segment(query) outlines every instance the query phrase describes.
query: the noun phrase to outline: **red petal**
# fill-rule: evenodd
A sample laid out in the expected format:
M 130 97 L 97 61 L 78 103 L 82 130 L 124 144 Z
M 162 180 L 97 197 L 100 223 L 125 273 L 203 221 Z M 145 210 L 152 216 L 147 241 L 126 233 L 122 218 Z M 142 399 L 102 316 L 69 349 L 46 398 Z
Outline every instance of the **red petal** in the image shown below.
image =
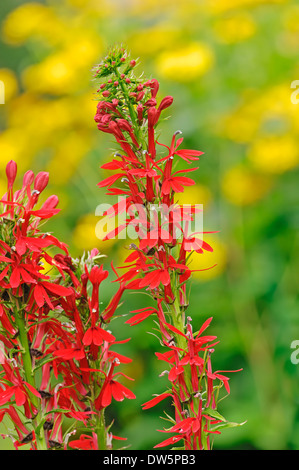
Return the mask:
M 33 394 L 39 398 L 41 398 L 41 396 L 39 392 L 31 385 L 27 382 L 24 381 L 24 382 L 26 386 L 31 392 Z
M 83 344 L 87 346 L 91 344 L 93 339 L 93 333 L 91 328 L 90 328 L 85 332 L 82 342 L 83 340 Z
M 68 296 L 72 294 L 72 289 L 56 284 L 49 282 L 43 281 L 41 284 L 48 290 L 53 293 L 60 296 Z
M 107 331 L 99 327 L 97 327 L 97 335 L 100 335 L 104 341 L 110 342 L 114 342 L 116 338 L 113 335 Z
M 120 174 L 116 174 L 109 177 L 103 180 L 99 183 L 98 184 L 99 187 L 111 186 L 113 183 L 123 176 L 126 176 L 125 172 Z
M 213 318 L 214 317 L 211 317 L 209 318 L 204 322 L 199 331 L 197 335 L 197 337 L 200 336 L 203 331 L 208 327 L 211 322 Z
M 101 404 L 104 408 L 105 407 L 109 406 L 112 400 L 112 392 L 110 384 L 108 383 L 105 387 L 102 396 Z
M 150 408 L 154 406 L 163 400 L 168 397 L 172 397 L 172 394 L 168 393 L 164 393 L 150 400 L 142 405 L 142 409 L 145 410 Z
M 136 397 L 134 393 L 122 384 L 118 383 L 118 389 L 121 390 L 121 391 L 124 396 L 125 397 L 129 399 L 135 399 Z
M 132 325 L 136 325 L 143 321 L 153 313 L 152 311 L 145 311 L 147 312 L 142 312 L 134 316 L 130 319 L 125 322 L 126 323 L 132 326 Z
M 34 297 L 36 302 L 39 307 L 41 307 L 43 306 L 45 301 L 44 296 L 44 289 L 40 285 L 36 285 L 34 289 Z
M 15 390 L 15 397 L 16 405 L 19 406 L 23 405 L 26 401 L 27 398 L 25 393 L 24 393 L 20 387 L 16 387 Z
M 153 447 L 155 448 L 164 447 L 169 445 L 174 444 L 183 438 L 181 435 L 176 435 L 163 441 L 159 444 Z

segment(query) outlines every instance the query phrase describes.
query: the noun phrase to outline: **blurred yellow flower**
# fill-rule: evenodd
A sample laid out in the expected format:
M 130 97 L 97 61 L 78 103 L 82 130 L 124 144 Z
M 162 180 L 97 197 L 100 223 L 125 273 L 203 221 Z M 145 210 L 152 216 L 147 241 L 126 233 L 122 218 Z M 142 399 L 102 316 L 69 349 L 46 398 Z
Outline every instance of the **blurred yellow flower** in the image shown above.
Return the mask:
M 210 190 L 205 185 L 197 184 L 193 186 L 185 187 L 185 188 L 183 193 L 178 193 L 175 202 L 179 204 L 203 204 L 203 209 L 211 203 L 212 199 L 212 195 Z
M 105 253 L 107 251 L 115 244 L 115 240 L 110 240 L 104 241 L 100 239 L 103 233 L 102 228 L 100 223 L 99 225 L 99 218 L 93 214 L 88 214 L 80 218 L 74 230 L 73 235 L 73 242 L 76 248 L 83 251 L 90 250 L 94 248 L 97 248 Z
M 222 181 L 222 192 L 227 199 L 234 204 L 240 206 L 250 205 L 261 199 L 269 190 L 271 186 L 271 179 L 264 175 L 243 166 L 239 165 L 228 170 L 224 175 Z
M 42 93 L 64 94 L 68 92 L 73 92 L 75 88 L 77 88 L 80 78 L 77 73 L 76 69 L 72 64 L 67 55 L 63 52 L 59 52 L 48 56 L 42 62 L 28 67 L 23 73 L 23 81 L 27 90 Z
M 2 34 L 5 42 L 17 45 L 22 43 L 30 38 L 34 35 L 44 36 L 52 41 L 57 40 L 58 30 L 63 33 L 63 29 L 52 9 L 40 3 L 34 2 L 30 2 L 19 6 L 10 12 L 2 24 Z
M 185 47 L 160 53 L 156 61 L 156 67 L 160 75 L 164 78 L 179 82 L 189 82 L 203 75 L 212 67 L 214 60 L 214 55 L 212 50 L 207 44 L 199 42 L 193 42 Z
M 191 270 L 199 270 L 204 269 L 204 271 L 196 271 L 192 273 L 192 278 L 199 281 L 208 281 L 217 277 L 222 274 L 227 264 L 227 247 L 223 242 L 219 240 L 219 236 L 208 234 L 210 235 L 204 235 L 204 240 L 213 247 L 213 252 L 209 252 L 205 251 L 201 254 L 193 252 L 190 259 L 190 264 L 189 266 Z
M 173 48 L 175 44 L 178 44 L 180 36 L 180 32 L 174 25 L 167 23 L 163 24 L 160 24 L 150 28 L 138 30 L 131 34 L 127 42 L 128 46 L 134 55 L 139 55 L 143 57 L 147 55 L 154 56 L 164 50 Z
M 27 166 L 30 165 L 30 162 L 35 151 L 30 147 L 30 141 L 25 133 L 20 133 L 18 129 L 9 128 L 0 133 L 0 172 L 4 171 L 6 165 L 9 160 L 14 160 L 18 165 L 19 171 L 20 173 L 28 169 Z
M 262 4 L 276 4 L 287 3 L 289 0 L 209 0 L 207 7 L 211 9 L 211 11 L 215 14 L 221 13 L 241 7 L 247 7 L 256 6 Z
M 281 134 L 286 134 L 291 131 L 296 133 L 299 129 L 298 108 L 291 101 L 291 95 L 292 91 L 290 82 L 282 83 L 266 89 L 261 92 L 257 92 L 252 90 L 247 90 L 244 94 L 242 101 L 230 114 L 223 116 L 218 126 L 216 126 L 216 132 L 238 143 L 250 143 L 255 139 L 266 133 Z
M 102 42 L 100 36 L 88 31 L 85 31 L 81 29 L 79 33 L 75 30 L 72 31 L 74 36 L 68 39 L 63 49 L 54 52 L 45 57 L 43 61 L 30 66 L 23 71 L 23 81 L 26 89 L 32 92 L 43 93 L 49 93 L 57 95 L 69 94 L 88 85 L 91 77 L 91 69 L 102 51 Z
M 0 197 L 1 197 L 6 193 L 7 189 L 7 183 L 5 177 L 4 179 L 4 175 L 3 172 L 0 176 Z
M 69 180 L 75 172 L 81 159 L 87 154 L 92 144 L 92 137 L 83 132 L 75 132 L 73 131 L 69 133 L 65 133 L 62 140 L 55 147 L 55 151 L 48 166 L 47 171 L 49 171 L 56 185 L 61 185 Z M 62 169 L 62 161 L 63 163 L 63 172 Z
M 279 174 L 289 170 L 295 167 L 299 164 L 299 141 L 293 135 L 284 135 L 280 136 L 272 135 L 262 137 L 254 141 L 248 152 L 248 158 L 258 170 L 265 172 L 276 174 Z
M 247 39 L 254 35 L 256 31 L 256 24 L 251 14 L 245 12 L 238 12 L 230 15 L 226 17 L 217 19 L 213 26 L 214 31 L 219 39 L 226 44 L 230 44 L 239 42 Z
M 216 128 L 221 134 L 238 143 L 246 143 L 252 140 L 259 130 L 261 125 L 261 121 L 266 112 L 269 108 L 264 107 L 269 103 L 266 103 L 265 93 L 261 94 L 250 90 L 244 92 L 244 94 L 239 105 L 228 114 L 222 117 L 219 124 Z
M 18 90 L 18 83 L 17 78 L 14 72 L 11 70 L 7 68 L 3 68 L 1 69 L 0 70 L 0 81 L 3 82 L 4 86 L 4 98 L 6 104 L 8 102 L 17 94 Z
M 98 18 L 105 17 L 108 15 L 112 15 L 117 13 L 117 9 L 118 7 L 117 2 L 113 2 L 110 0 L 65 0 L 65 2 L 73 7 L 78 8 L 79 14 L 86 15 L 92 14 L 92 15 L 96 14 Z
M 54 276 L 58 274 L 59 273 L 58 269 L 54 266 L 50 264 L 43 258 L 42 257 L 41 262 L 42 268 L 40 272 L 44 275 Z M 54 255 L 50 253 L 49 252 L 50 256 L 54 256 Z
M 34 148 L 37 142 L 42 141 L 48 136 L 59 129 L 67 129 L 72 123 L 74 118 L 69 108 L 72 102 L 66 98 L 62 99 L 49 100 L 32 93 L 25 93 L 15 98 L 9 105 L 8 126 L 18 128 L 20 133 L 25 133 L 31 136 L 31 144 Z
M 290 5 L 285 11 L 283 15 L 283 23 L 286 29 L 290 31 L 291 32 L 299 32 L 299 5 Z
M 139 15 L 144 15 L 145 13 L 154 15 L 158 14 L 161 15 L 164 11 L 168 12 L 170 8 L 178 10 L 181 7 L 188 10 L 197 0 L 176 0 L 175 2 L 172 0 L 128 0 L 126 5 L 128 9 L 130 14 Z

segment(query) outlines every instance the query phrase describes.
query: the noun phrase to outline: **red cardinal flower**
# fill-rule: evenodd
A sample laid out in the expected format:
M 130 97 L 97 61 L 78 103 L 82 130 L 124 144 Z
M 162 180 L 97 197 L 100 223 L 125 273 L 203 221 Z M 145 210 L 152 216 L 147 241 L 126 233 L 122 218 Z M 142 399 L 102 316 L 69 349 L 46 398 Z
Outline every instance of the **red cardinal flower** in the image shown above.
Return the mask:
M 93 344 L 97 346 L 99 346 L 105 341 L 112 343 L 114 342 L 116 338 L 110 333 L 106 331 L 98 326 L 93 326 L 95 327 L 90 327 L 85 333 L 84 337 L 83 338 L 83 344 L 86 346 Z
M 96 433 L 93 432 L 91 436 L 85 434 L 81 434 L 79 439 L 77 440 L 73 440 L 68 444 L 71 448 L 75 449 L 84 450 L 98 450 L 98 442 Z
M 101 409 L 106 407 L 110 405 L 113 397 L 117 401 L 122 401 L 126 398 L 131 399 L 135 399 L 136 397 L 134 393 L 122 384 L 113 379 L 118 375 L 121 375 L 132 381 L 132 379 L 122 373 L 117 373 L 113 374 L 114 368 L 118 361 L 114 361 L 111 365 L 108 375 L 105 374 L 106 376 L 102 389 L 95 402 L 96 408 Z

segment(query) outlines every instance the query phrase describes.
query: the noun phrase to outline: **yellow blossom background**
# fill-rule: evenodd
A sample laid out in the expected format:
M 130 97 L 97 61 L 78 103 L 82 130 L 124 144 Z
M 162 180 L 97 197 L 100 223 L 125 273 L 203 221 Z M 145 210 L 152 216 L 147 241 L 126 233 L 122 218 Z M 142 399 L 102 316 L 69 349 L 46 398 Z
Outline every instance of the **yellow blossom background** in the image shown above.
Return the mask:
M 140 58 L 140 71 L 161 81 L 159 96 L 173 95 L 174 100 L 169 119 L 162 123 L 160 140 L 167 144 L 176 129 L 183 131 L 184 146 L 204 151 L 196 176 L 197 184 L 180 196 L 180 202 L 204 204 L 204 230 L 216 232 L 204 238 L 214 247 L 214 253 L 192 255 L 193 276 L 189 312 L 198 326 L 209 317 L 214 317 L 209 333 L 217 335 L 220 341 L 214 353 L 215 369 L 244 369 L 230 376 L 231 396 L 221 403 L 221 412 L 232 421 L 247 423 L 240 428 L 228 429 L 215 438 L 215 449 L 299 449 L 299 366 L 291 362 L 291 342 L 299 338 L 298 261 L 299 193 L 298 189 L 299 141 L 299 105 L 291 100 L 292 82 L 299 79 L 299 4 L 291 0 L 50 0 L 39 1 L 2 0 L 0 6 L 0 81 L 5 85 L 5 104 L 0 104 L 0 191 L 5 192 L 5 165 L 11 158 L 17 162 L 20 174 L 28 169 L 50 171 L 50 183 L 46 194 L 57 194 L 60 200 L 61 213 L 49 223 L 48 230 L 67 243 L 75 258 L 95 246 L 106 255 L 105 266 L 122 264 L 129 251 L 126 241 L 102 242 L 96 235 L 98 204 L 110 201 L 97 184 L 103 176 L 99 166 L 111 158 L 114 145 L 108 136 L 99 133 L 93 120 L 96 105 L 91 70 L 112 44 L 121 43 L 127 46 L 133 57 Z M 120 339 L 133 338 L 121 348 L 134 360 L 124 371 L 136 380 L 132 387 L 138 399 L 117 404 L 109 409 L 111 419 L 115 419 L 114 433 L 127 437 L 131 449 L 150 449 L 162 439 L 155 429 L 161 429 L 164 423 L 160 418 L 163 407 L 143 412 L 140 405 L 165 388 L 166 379 L 158 377 L 163 369 L 153 353 L 161 347 L 155 337 L 149 334 L 153 325 L 151 318 L 134 327 L 124 326 L 121 317 L 112 326 Z M 119 311 L 123 316 L 151 301 L 147 296 L 129 293 Z M 116 285 L 110 284 L 102 290 L 103 302 L 107 302 Z M 1 448 L 11 448 L 8 439 L 0 441 Z M 199 271 L 215 264 L 215 269 Z

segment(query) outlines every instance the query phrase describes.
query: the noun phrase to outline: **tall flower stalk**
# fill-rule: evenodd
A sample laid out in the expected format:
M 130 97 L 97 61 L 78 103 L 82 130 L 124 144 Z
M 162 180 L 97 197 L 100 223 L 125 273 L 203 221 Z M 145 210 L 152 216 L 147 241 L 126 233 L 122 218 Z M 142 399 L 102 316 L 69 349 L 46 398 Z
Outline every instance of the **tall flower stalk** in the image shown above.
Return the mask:
M 50 196 L 38 209 L 36 206 L 49 180 L 48 172 L 40 172 L 35 176 L 31 170 L 25 173 L 21 189 L 13 190 L 18 166 L 11 160 L 6 167 L 7 181 L 7 193 L 1 198 L 0 231 L 0 422 L 5 418 L 9 420 L 7 436 L 11 438 L 16 449 L 28 443 L 32 449 L 43 450 L 60 448 L 69 449 L 111 449 L 116 436 L 111 433 L 111 423 L 105 423 L 105 411 L 114 399 L 118 401 L 136 398 L 132 391 L 117 380 L 125 374 L 118 372 L 119 365 L 132 361 L 126 357 L 113 351 L 113 346 L 119 342 L 107 328 L 127 285 L 121 281 L 119 288 L 106 307 L 102 308 L 100 300 L 102 285 L 108 279 L 108 272 L 101 263 L 102 257 L 96 248 L 80 259 L 74 259 L 70 256 L 67 245 L 49 233 L 42 231 L 44 222 L 59 212 L 57 196 Z
M 212 319 L 207 319 L 199 329 L 194 329 L 191 315 L 195 308 L 189 305 L 189 280 L 191 276 L 190 257 L 194 251 L 204 256 L 204 251 L 213 251 L 212 247 L 204 241 L 204 231 L 191 232 L 190 228 L 200 208 L 196 205 L 184 206 L 177 204 L 177 195 L 196 183 L 187 174 L 198 169 L 189 165 L 199 159 L 203 152 L 181 148 L 183 141 L 181 130 L 174 133 L 169 146 L 157 141 L 157 128 L 165 111 L 174 101 L 170 95 L 158 101 L 159 82 L 155 79 L 148 80 L 135 75 L 136 60 L 131 60 L 125 48 L 114 47 L 94 70 L 94 78 L 97 84 L 98 101 L 95 119 L 98 129 L 113 136 L 118 147 L 114 157 L 109 163 L 102 164 L 102 169 L 117 171 L 99 183 L 100 188 L 106 187 L 109 195 L 123 197 L 122 202 L 114 205 L 106 214 L 107 220 L 121 218 L 120 222 L 106 235 L 105 239 L 115 238 L 125 231 L 134 230 L 137 240 L 129 246 L 132 251 L 125 261 L 124 272 L 117 281 L 134 283 L 134 289 L 142 289 L 151 294 L 156 304 L 136 310 L 127 323 L 135 325 L 154 315 L 159 328 L 163 350 L 156 354 L 158 359 L 166 363 L 169 386 L 165 392 L 153 398 L 143 405 L 143 409 L 148 409 L 164 400 L 171 400 L 174 410 L 173 415 L 165 414 L 170 426 L 161 431 L 172 435 L 155 447 L 173 446 L 178 449 L 212 449 L 211 436 L 220 433 L 222 428 L 237 425 L 227 421 L 218 411 L 222 387 L 230 394 L 229 378 L 220 371 L 213 371 L 212 358 L 217 341 L 215 336 L 203 335 Z M 181 160 L 189 166 L 184 169 L 177 169 Z

